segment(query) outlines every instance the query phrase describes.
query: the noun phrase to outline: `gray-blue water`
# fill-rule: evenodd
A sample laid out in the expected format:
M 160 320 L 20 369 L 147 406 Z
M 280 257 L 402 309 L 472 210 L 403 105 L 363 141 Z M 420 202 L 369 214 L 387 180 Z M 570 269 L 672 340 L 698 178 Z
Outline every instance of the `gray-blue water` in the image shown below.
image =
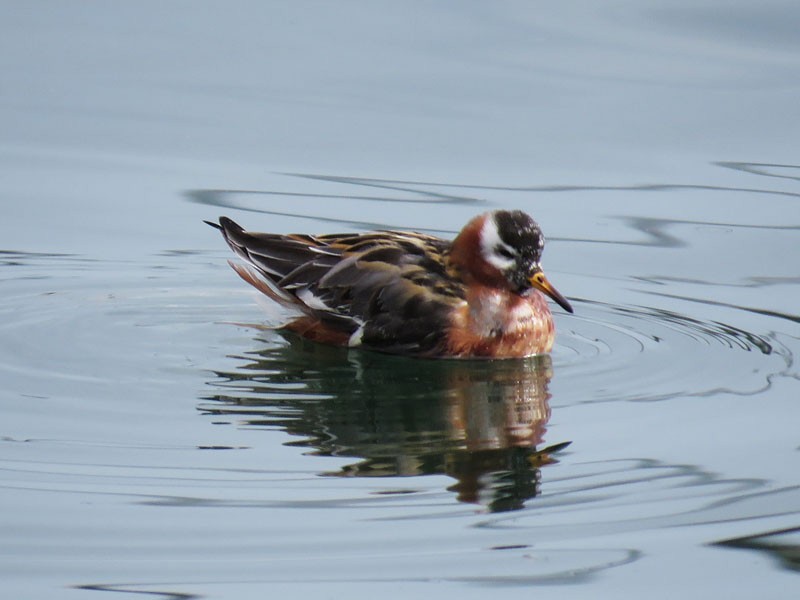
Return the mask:
M 0 16 L 0 582 L 7 598 L 165 597 L 170 598 L 479 598 L 499 594 L 593 598 L 795 598 L 800 588 L 800 207 L 800 7 L 793 2 L 586 2 L 472 2 L 2 3 Z M 544 260 L 549 277 L 574 304 L 574 316 L 555 308 L 558 339 L 551 357 L 503 362 L 422 361 L 316 346 L 264 328 L 281 317 L 229 270 L 225 243 L 201 221 L 226 214 L 254 230 L 314 233 L 396 227 L 452 236 L 472 215 L 497 207 L 523 208 L 538 218 L 549 240 Z

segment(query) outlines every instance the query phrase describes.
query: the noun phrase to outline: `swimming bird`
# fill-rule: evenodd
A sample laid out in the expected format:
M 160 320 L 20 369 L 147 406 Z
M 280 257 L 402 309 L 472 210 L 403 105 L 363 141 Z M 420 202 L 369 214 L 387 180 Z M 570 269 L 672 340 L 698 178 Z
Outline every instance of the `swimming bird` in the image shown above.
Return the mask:
M 545 241 L 539 225 L 527 214 L 518 210 L 499 210 L 475 216 L 452 241 L 410 231 L 383 231 L 319 235 L 259 233 L 248 232 L 228 217 L 219 217 L 219 223 L 205 222 L 219 230 L 230 247 L 246 264 L 228 261 L 240 277 L 275 301 L 296 311 L 297 316 L 281 328 L 318 342 L 421 357 L 458 358 L 517 358 L 551 351 L 555 336 L 554 325 L 545 294 L 571 314 L 572 306 L 546 278 L 540 264 Z

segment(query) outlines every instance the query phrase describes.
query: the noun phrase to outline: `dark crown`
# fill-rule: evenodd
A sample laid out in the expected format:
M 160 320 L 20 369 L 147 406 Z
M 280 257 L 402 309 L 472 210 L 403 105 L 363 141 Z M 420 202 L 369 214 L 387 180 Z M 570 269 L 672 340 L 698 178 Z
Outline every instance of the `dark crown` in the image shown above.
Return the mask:
M 545 241 L 540 227 L 529 215 L 519 210 L 508 211 L 503 210 L 494 212 L 494 218 L 497 225 L 498 234 L 503 242 L 519 251 L 522 256 L 535 263 L 540 260 Z

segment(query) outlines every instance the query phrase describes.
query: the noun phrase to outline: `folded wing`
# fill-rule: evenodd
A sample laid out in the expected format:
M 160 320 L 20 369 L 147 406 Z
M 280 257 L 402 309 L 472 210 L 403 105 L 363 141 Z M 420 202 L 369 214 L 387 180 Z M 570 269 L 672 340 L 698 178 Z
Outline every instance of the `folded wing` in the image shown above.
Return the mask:
M 302 328 L 327 327 L 351 345 L 361 345 L 388 352 L 435 353 L 443 341 L 449 312 L 453 305 L 464 302 L 463 291 L 447 273 L 444 258 L 450 243 L 429 236 L 403 232 L 377 232 L 368 234 L 286 235 L 248 232 L 229 218 L 221 217 L 218 224 L 208 222 L 221 231 L 227 243 L 247 264 L 231 264 L 241 277 L 272 299 L 298 310 L 305 316 Z

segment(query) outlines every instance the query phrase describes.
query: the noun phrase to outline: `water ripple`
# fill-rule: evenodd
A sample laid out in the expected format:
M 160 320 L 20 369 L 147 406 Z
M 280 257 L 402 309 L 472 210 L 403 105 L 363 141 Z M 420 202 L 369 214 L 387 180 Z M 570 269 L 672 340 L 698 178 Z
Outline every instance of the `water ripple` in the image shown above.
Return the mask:
M 584 387 L 584 394 L 566 393 L 585 402 L 627 400 L 663 400 L 678 396 L 702 396 L 726 392 L 741 395 L 753 395 L 768 389 L 772 376 L 789 374 L 794 361 L 792 350 L 773 332 L 758 333 L 719 321 L 708 321 L 662 308 L 635 306 L 618 306 L 592 301 L 580 301 L 576 315 L 562 318 L 557 345 L 554 354 L 559 373 L 571 388 Z

